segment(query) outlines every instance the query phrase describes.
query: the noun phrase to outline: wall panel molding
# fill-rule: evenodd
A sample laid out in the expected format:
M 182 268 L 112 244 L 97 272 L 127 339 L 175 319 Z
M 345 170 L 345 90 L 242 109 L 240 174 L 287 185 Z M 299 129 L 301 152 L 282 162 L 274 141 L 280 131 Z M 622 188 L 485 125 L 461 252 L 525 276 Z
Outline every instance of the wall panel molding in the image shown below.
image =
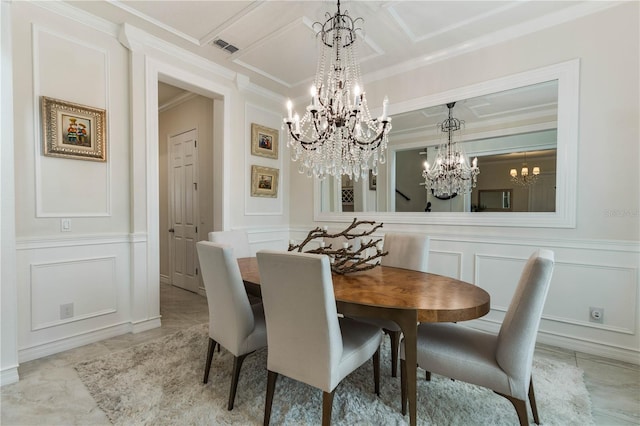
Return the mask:
M 109 137 L 112 133 L 110 114 L 110 64 L 109 51 L 99 45 L 90 43 L 83 39 L 76 38 L 62 32 L 49 29 L 36 24 L 32 24 L 32 46 L 33 114 L 34 132 L 36 145 L 34 151 L 36 218 L 70 218 L 93 217 L 111 217 L 111 146 Z M 53 180 L 54 176 L 44 176 L 44 164 L 48 164 L 52 161 L 61 167 L 62 162 L 70 162 L 66 159 L 57 159 L 43 156 L 42 152 L 43 136 L 43 126 L 41 114 L 40 101 L 40 96 L 47 96 L 70 102 L 82 104 L 105 109 L 106 113 L 106 163 L 79 161 L 70 163 L 68 167 L 87 168 L 94 173 L 94 177 L 103 174 L 98 168 L 104 168 L 103 182 L 104 200 L 104 209 L 98 210 L 93 210 L 87 206 L 82 209 L 63 211 L 47 206 L 44 197 L 45 190 L 43 180 Z M 83 49 L 90 50 L 101 56 L 103 61 L 102 68 L 105 80 L 95 84 L 100 89 L 83 90 L 87 93 L 100 91 L 104 101 L 104 105 L 82 100 L 86 97 L 79 98 L 71 91 L 69 97 L 57 87 L 55 92 L 50 89 L 42 87 L 40 71 L 42 51 L 40 37 L 50 38 L 54 37 Z M 95 203 L 88 201 L 86 203 L 95 207 Z M 68 49 L 76 54 L 78 49 Z M 98 184 L 96 191 L 100 188 Z
M 117 312 L 116 256 L 112 256 L 69 259 L 58 261 L 31 263 L 30 268 L 31 324 L 32 332 L 73 322 L 80 321 Z M 68 318 L 62 320 L 58 305 L 73 302 L 73 314 Z

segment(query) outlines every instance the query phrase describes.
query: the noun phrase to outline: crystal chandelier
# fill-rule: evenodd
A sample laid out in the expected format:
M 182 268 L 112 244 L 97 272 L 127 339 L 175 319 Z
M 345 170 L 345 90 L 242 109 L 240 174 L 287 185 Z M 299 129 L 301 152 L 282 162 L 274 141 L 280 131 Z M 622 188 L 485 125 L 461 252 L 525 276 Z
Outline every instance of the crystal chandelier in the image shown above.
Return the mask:
M 480 172 L 477 163 L 477 158 L 474 159 L 472 165 L 470 166 L 467 158 L 463 151 L 453 139 L 454 132 L 461 130 L 464 122 L 452 116 L 452 112 L 455 102 L 447 103 L 448 113 L 448 118 L 439 124 L 440 129 L 443 135 L 447 134 L 447 141 L 439 146 L 437 155 L 433 168 L 425 161 L 425 169 L 422 174 L 425 181 L 425 187 L 427 190 L 431 189 L 434 195 L 439 198 L 450 198 L 460 193 L 469 193 L 476 186 L 477 176 Z
M 347 12 L 341 13 L 339 0 L 337 4 L 338 9 L 335 15 L 326 14 L 327 19 L 324 23 L 316 22 L 313 27 L 320 26 L 317 35 L 320 39 L 322 51 L 318 60 L 316 76 L 311 91 L 311 100 L 303 116 L 293 114 L 291 100 L 287 104 L 288 113 L 283 125 L 288 134 L 287 146 L 291 149 L 292 161 L 300 161 L 299 172 L 322 179 L 327 176 L 336 176 L 347 175 L 357 181 L 359 177 L 366 177 L 370 168 L 375 176 L 378 171 L 378 163 L 383 164 L 388 141 L 388 134 L 391 128 L 391 118 L 387 116 L 388 98 L 384 98 L 381 117 L 372 119 L 360 80 L 360 72 L 356 54 L 357 37 L 355 32 L 361 29 L 358 25 L 362 18 L 352 19 Z
M 532 170 L 532 174 L 530 175 L 526 160 L 526 152 L 524 152 L 524 160 L 523 165 L 520 176 L 518 176 L 518 171 L 514 168 L 510 170 L 511 181 L 516 184 L 526 187 L 535 184 L 541 171 L 539 166 L 534 166 Z

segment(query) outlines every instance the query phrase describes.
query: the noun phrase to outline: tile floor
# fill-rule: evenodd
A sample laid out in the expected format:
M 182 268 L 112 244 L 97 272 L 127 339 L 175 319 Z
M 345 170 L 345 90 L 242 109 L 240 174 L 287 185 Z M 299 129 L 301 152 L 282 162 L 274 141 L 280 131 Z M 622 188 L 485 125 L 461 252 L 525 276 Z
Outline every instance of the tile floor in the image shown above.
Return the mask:
M 137 334 L 127 334 L 22 364 L 19 368 L 20 382 L 1 387 L 0 412 L 0 424 L 6 426 L 23 425 L 109 425 L 107 417 L 98 407 L 78 377 L 73 367 L 75 362 L 126 348 L 208 320 L 207 304 L 205 298 L 168 285 L 161 285 L 161 305 L 162 327 Z M 598 426 L 640 425 L 640 366 L 548 346 L 540 345 L 536 350 L 536 356 L 557 359 L 577 366 L 585 370 L 585 382 L 591 395 L 594 419 Z

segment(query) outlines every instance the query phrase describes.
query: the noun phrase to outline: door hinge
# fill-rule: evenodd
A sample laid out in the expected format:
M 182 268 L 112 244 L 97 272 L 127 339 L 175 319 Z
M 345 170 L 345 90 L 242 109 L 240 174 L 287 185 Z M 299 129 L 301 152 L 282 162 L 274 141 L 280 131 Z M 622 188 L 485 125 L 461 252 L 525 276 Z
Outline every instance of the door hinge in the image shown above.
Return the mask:
M 198 228 L 197 225 L 195 228 L 195 232 L 198 233 Z
M 198 148 L 197 147 L 197 140 L 194 140 L 194 147 Z
M 197 189 L 198 186 L 197 182 L 194 182 L 194 188 L 197 192 L 198 187 Z
M 196 268 L 195 270 L 195 274 L 197 277 L 198 273 L 198 268 Z

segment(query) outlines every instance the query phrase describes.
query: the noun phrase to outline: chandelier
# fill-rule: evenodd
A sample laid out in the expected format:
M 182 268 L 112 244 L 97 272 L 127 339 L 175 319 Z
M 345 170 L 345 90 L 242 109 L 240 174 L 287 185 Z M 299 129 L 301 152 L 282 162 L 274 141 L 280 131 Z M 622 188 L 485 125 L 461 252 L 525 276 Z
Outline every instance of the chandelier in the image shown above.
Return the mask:
M 523 165 L 520 176 L 518 176 L 518 171 L 514 168 L 510 170 L 511 181 L 516 184 L 526 187 L 535 184 L 541 171 L 539 166 L 534 166 L 532 170 L 532 174 L 530 175 L 526 160 L 526 152 L 524 152 L 524 160 Z
M 439 124 L 442 134 L 447 136 L 446 142 L 440 145 L 433 167 L 429 165 L 428 161 L 425 161 L 425 169 L 422 174 L 425 181 L 425 188 L 432 191 L 435 197 L 445 199 L 450 198 L 460 193 L 469 193 L 476 186 L 477 176 L 480 172 L 476 157 L 470 166 L 467 158 L 463 151 L 453 139 L 454 132 L 461 130 L 465 122 L 452 116 L 452 112 L 455 102 L 447 103 L 448 113 L 448 118 Z
M 358 26 L 363 18 L 352 19 L 347 12 L 341 13 L 339 0 L 336 15 L 326 14 L 327 20 L 323 23 L 315 22 L 313 28 L 319 27 L 317 34 L 321 42 L 321 54 L 318 59 L 316 76 L 311 89 L 311 99 L 303 116 L 293 114 L 291 101 L 287 102 L 288 113 L 283 125 L 288 134 L 287 146 L 291 149 L 292 161 L 300 161 L 299 172 L 320 178 L 347 175 L 357 181 L 359 177 L 365 178 L 370 168 L 374 176 L 378 174 L 378 163 L 385 163 L 385 153 L 388 142 L 388 134 L 391 128 L 391 118 L 387 116 L 388 98 L 384 98 L 381 117 L 372 118 L 360 80 L 360 72 L 356 52 Z

